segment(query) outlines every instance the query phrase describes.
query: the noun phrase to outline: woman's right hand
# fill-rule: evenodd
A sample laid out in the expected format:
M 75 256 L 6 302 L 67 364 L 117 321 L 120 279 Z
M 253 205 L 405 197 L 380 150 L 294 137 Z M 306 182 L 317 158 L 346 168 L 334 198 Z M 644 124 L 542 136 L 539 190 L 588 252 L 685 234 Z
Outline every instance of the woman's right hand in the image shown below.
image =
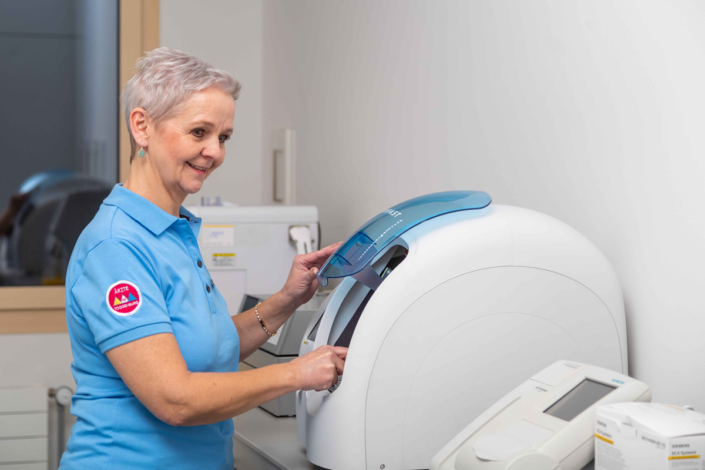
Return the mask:
M 298 377 L 300 390 L 325 390 L 337 383 L 338 376 L 343 374 L 344 367 L 348 349 L 343 347 L 322 346 L 303 356 L 296 358 L 289 363 Z

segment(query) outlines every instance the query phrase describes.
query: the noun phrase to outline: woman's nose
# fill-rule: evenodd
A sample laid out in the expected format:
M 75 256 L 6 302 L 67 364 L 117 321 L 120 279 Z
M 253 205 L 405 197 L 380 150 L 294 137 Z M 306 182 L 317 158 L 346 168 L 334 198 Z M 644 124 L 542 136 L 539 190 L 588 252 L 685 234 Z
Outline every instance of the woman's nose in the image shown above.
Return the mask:
M 207 144 L 202 153 L 204 156 L 215 159 L 218 159 L 225 150 L 221 147 L 219 139 L 215 139 L 210 139 Z

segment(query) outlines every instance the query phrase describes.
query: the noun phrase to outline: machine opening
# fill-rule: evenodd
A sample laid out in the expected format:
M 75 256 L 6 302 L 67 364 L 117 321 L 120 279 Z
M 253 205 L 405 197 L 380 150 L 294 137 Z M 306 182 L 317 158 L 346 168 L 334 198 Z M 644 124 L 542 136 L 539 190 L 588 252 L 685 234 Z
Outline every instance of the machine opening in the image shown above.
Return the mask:
M 324 317 L 325 313 L 325 311 L 319 318 L 314 327 L 307 338 L 307 339 L 311 341 L 315 341 L 319 326 L 323 317 Z
M 349 347 L 352 337 L 358 322 L 365 308 L 375 291 L 370 289 L 363 299 L 350 319 L 348 323 L 334 344 L 334 346 Z M 382 269 L 380 277 L 383 279 L 391 273 L 404 260 L 408 253 L 408 250 L 402 246 L 397 246 L 392 256 L 386 264 L 386 266 Z

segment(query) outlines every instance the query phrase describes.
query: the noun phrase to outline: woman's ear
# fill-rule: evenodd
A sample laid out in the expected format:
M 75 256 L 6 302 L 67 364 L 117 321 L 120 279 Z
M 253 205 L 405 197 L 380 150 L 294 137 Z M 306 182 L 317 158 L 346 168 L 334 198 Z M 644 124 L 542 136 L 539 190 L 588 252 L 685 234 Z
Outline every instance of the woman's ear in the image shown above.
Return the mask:
M 148 147 L 149 138 L 148 133 L 149 123 L 149 119 L 146 112 L 143 108 L 137 107 L 132 110 L 129 121 L 132 135 L 136 143 L 140 147 Z

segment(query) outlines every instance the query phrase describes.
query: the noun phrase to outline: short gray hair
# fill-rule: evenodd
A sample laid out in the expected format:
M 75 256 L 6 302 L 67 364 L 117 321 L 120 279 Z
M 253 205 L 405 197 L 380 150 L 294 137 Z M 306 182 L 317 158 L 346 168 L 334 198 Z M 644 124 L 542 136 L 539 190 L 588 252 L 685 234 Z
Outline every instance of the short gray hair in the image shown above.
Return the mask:
M 186 100 L 194 93 L 210 87 L 216 87 L 229 94 L 237 101 L 241 86 L 230 73 L 215 68 L 206 62 L 182 51 L 165 47 L 154 49 L 136 62 L 137 72 L 127 83 L 121 97 L 126 122 L 131 144 L 131 159 L 135 156 L 136 144 L 130 128 L 130 113 L 137 107 L 142 107 L 156 123 L 168 117 L 175 107 Z

